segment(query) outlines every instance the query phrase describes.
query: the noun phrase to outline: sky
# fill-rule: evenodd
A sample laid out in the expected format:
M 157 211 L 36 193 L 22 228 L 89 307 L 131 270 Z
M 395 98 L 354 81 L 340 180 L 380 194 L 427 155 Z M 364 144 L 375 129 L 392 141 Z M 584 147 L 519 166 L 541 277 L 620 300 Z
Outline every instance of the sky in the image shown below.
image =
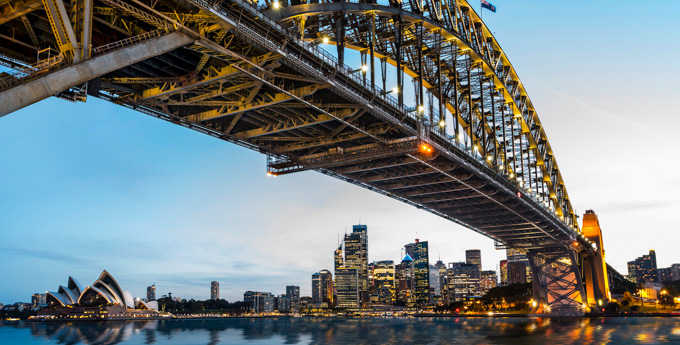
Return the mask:
M 331 269 L 338 237 L 359 223 L 368 225 L 369 260 L 400 260 L 400 249 L 418 237 L 429 242 L 430 262 L 441 258 L 445 263 L 464 260 L 465 249 L 481 249 L 483 269 L 495 270 L 506 253 L 494 249 L 492 240 L 429 213 L 319 173 L 307 172 L 267 178 L 265 155 L 90 97 L 86 103 L 70 103 L 53 97 L 0 119 L 0 303 L 29 301 L 32 293 L 57 290 L 71 275 L 86 285 L 95 281 L 104 268 L 136 297 L 145 297 L 146 286 L 156 283 L 158 296 L 171 292 L 175 297 L 208 299 L 211 280 L 221 283 L 221 296 L 229 301 L 240 300 L 247 289 L 284 294 L 286 285 L 300 285 L 302 296 L 311 294 L 311 275 L 321 269 Z M 680 58 L 680 46 L 675 35 L 680 29 L 676 18 L 680 5 L 677 1 L 622 2 L 616 1 L 495 1 L 498 13 L 484 12 L 484 19 L 514 65 L 545 128 L 577 213 L 592 209 L 598 214 L 603 232 L 607 262 L 626 275 L 626 262 L 655 249 L 659 268 L 680 262 L 677 251 L 680 184 L 680 156 L 674 140 L 680 124 L 678 70 L 673 66 Z

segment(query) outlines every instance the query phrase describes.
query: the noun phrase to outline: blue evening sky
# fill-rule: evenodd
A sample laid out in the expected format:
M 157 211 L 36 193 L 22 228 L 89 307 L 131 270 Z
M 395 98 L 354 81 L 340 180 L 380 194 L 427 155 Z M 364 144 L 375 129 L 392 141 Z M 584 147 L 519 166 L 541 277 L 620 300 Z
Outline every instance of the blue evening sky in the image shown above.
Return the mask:
M 369 260 L 399 260 L 401 247 L 418 236 L 430 244 L 430 260 L 463 261 L 465 248 L 481 248 L 484 269 L 496 269 L 505 252 L 493 250 L 493 241 L 423 211 L 312 171 L 267 179 L 263 155 L 94 98 L 75 104 L 51 98 L 0 119 L 0 302 L 29 301 L 31 293 L 55 290 L 72 275 L 84 284 L 90 284 L 107 268 L 133 296 L 144 296 L 146 286 L 155 283 L 160 295 L 208 299 L 210 280 L 220 281 L 224 299 L 240 300 L 245 289 L 285 293 L 285 285 L 300 285 L 303 296 L 311 293 L 311 274 L 321 269 L 332 269 L 332 253 L 339 235 L 359 222 L 369 225 Z M 680 89 L 676 64 L 680 59 L 678 39 L 680 3 L 676 1 L 625 2 L 619 1 L 493 1 L 498 13 L 484 12 L 484 18 L 517 70 L 545 126 L 577 212 L 593 209 L 598 213 L 604 233 L 607 261 L 626 275 L 625 263 L 655 248 L 660 268 L 680 261 L 677 244 L 680 157 L 674 139 L 680 124 L 677 100 Z

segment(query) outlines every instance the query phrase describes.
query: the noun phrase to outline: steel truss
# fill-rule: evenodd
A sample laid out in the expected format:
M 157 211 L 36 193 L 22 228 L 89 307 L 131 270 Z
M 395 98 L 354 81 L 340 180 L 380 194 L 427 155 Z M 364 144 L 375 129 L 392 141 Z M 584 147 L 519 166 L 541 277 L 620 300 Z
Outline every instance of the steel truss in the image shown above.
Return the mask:
M 531 249 L 527 253 L 531 268 L 534 287 L 534 299 L 543 303 L 548 309 L 544 311 L 560 315 L 579 315 L 584 313 L 586 296 L 580 273 L 578 257 L 574 251 L 569 248 L 561 247 L 552 248 Z

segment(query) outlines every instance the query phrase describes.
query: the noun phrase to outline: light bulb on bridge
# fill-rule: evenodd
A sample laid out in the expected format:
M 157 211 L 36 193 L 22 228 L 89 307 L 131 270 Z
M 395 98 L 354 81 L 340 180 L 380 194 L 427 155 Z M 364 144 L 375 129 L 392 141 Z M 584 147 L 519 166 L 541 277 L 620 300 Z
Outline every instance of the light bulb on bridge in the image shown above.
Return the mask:
M 420 105 L 418 107 L 418 112 L 422 112 L 420 113 L 424 112 L 424 106 Z
M 368 66 L 364 64 L 364 65 L 361 66 L 362 73 L 363 72 L 367 72 L 368 70 Z
M 399 89 L 398 86 L 395 86 L 392 90 L 392 92 L 396 94 L 399 93 Z
M 274 1 L 273 4 L 273 8 L 278 9 L 280 7 L 280 3 L 278 1 Z
M 445 122 L 446 121 L 442 120 L 439 122 L 439 126 L 441 127 L 445 127 Z
M 329 42 L 329 38 L 327 37 L 323 37 L 322 41 L 324 44 L 328 44 Z

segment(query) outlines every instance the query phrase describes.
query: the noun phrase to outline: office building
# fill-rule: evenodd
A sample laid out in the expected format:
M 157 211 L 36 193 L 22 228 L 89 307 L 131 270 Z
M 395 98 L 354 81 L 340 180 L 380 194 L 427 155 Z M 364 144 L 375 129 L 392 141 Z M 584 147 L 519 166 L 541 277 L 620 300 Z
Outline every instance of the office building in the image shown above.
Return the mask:
M 339 308 L 359 308 L 361 303 L 360 294 L 360 283 L 359 270 L 356 268 L 339 267 L 336 271 L 336 284 L 337 302 L 336 306 Z
M 357 269 L 359 276 L 360 297 L 362 302 L 366 302 L 368 299 L 368 291 L 369 287 L 368 280 L 368 250 L 367 229 L 367 225 L 353 225 L 353 233 L 345 235 L 344 242 L 344 267 Z
M 155 284 L 152 285 L 147 287 L 146 298 L 147 301 L 152 301 L 156 300 L 156 289 Z
M 638 283 L 644 283 L 659 282 L 659 278 L 657 268 L 656 256 L 654 250 L 650 250 L 648 255 L 644 255 L 635 259 L 635 260 L 628 262 L 628 276 L 631 281 Z
M 312 275 L 312 303 L 327 303 L 328 306 L 331 306 L 333 302 L 333 295 L 334 285 L 331 272 L 324 269 Z
M 405 245 L 405 251 L 413 260 L 415 278 L 414 276 L 415 284 L 415 298 L 416 304 L 420 305 L 429 304 L 430 302 L 430 296 L 429 292 L 430 286 L 429 260 L 428 245 L 428 241 L 419 241 L 419 239 L 415 239 L 416 242 Z
M 505 286 L 509 284 L 508 281 L 508 274 L 507 267 L 508 261 L 506 260 L 501 260 L 499 269 L 500 271 L 500 282 L 501 286 Z
M 343 257 L 342 244 L 334 251 L 334 270 L 336 270 L 339 268 L 344 267 L 344 261 Z
M 480 284 L 481 286 L 481 295 L 483 296 L 487 294 L 490 289 L 496 287 L 498 283 L 497 280 L 497 272 L 492 270 L 488 270 L 486 271 L 482 271 L 481 274 Z
M 438 260 L 435 265 L 432 266 L 430 271 L 436 270 L 437 272 L 436 277 L 437 275 L 438 281 L 434 284 L 436 285 L 434 291 L 435 301 L 432 302 L 440 304 L 447 303 L 446 299 L 447 293 L 447 269 L 445 264 L 440 260 Z M 433 283 L 431 279 L 431 286 L 433 286 Z
M 389 260 L 385 261 L 378 261 L 373 263 L 373 284 L 377 298 L 377 303 L 384 305 L 392 305 L 395 301 L 395 295 L 396 291 L 395 286 L 395 266 L 393 260 Z
M 455 263 L 449 263 L 448 276 L 448 298 L 450 302 L 460 301 L 472 297 L 480 297 L 481 295 L 480 273 L 476 264 L 468 264 L 464 262 L 457 262 Z
M 215 300 L 219 299 L 219 291 L 220 293 L 219 286 L 219 282 L 215 281 L 212 281 L 211 283 L 210 294 L 210 298 L 211 300 Z
M 526 263 L 521 261 L 507 261 L 507 268 L 508 284 L 523 284 L 528 282 L 526 273 L 527 269 L 526 267 Z
M 249 291 L 244 292 L 244 303 L 250 304 L 252 312 L 257 314 L 266 313 L 270 313 L 274 311 L 274 297 L 271 293 L 267 292 Z
M 416 286 L 415 281 L 415 266 L 414 261 L 409 254 L 406 254 L 402 260 L 402 262 L 395 267 L 396 300 L 398 305 L 412 306 L 416 304 L 416 299 L 415 290 Z
M 483 271 L 482 270 L 481 250 L 477 249 L 472 249 L 470 250 L 466 250 L 466 264 L 469 264 L 476 265 L 479 272 Z
M 525 276 L 524 281 L 527 282 L 531 282 L 532 280 L 531 269 L 528 257 L 525 251 L 518 249 L 510 248 L 506 250 L 507 259 L 508 263 L 513 262 L 520 262 L 524 263 L 525 272 Z
M 286 286 L 286 295 L 290 300 L 291 311 L 294 312 L 299 312 L 300 304 L 300 287 L 298 286 Z

